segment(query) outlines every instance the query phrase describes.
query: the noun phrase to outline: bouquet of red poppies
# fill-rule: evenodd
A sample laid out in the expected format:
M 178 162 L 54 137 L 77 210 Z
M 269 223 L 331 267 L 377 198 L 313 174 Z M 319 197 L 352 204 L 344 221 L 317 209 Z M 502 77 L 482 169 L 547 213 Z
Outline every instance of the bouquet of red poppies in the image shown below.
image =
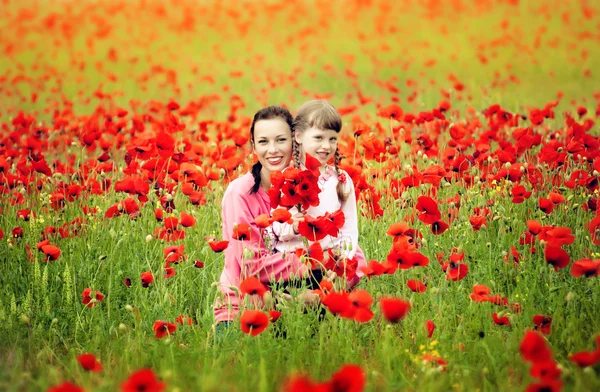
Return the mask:
M 286 208 L 297 207 L 298 211 L 305 210 L 312 206 L 318 206 L 320 189 L 318 185 L 319 171 L 321 163 L 315 158 L 306 153 L 306 169 L 302 169 L 295 167 L 288 168 L 282 172 L 278 171 L 271 173 L 271 187 L 268 192 L 272 208 L 275 209 L 281 206 Z

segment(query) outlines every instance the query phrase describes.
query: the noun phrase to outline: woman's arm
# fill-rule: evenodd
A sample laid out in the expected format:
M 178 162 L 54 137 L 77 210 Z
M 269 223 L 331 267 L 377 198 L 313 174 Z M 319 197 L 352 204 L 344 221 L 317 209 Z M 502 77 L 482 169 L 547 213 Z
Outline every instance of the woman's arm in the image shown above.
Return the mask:
M 223 199 L 223 238 L 230 237 L 229 245 L 225 252 L 226 263 L 237 263 L 240 268 L 240 281 L 250 276 L 256 276 L 261 282 L 268 282 L 272 280 L 288 280 L 294 275 L 305 275 L 308 269 L 292 252 L 284 257 L 280 253 L 272 254 L 266 249 L 263 241 L 261 229 L 254 222 L 258 203 L 254 206 L 250 206 L 256 196 L 232 192 Z M 249 232 L 245 233 L 246 239 L 233 238 L 234 227 L 241 224 L 247 224 L 250 228 Z

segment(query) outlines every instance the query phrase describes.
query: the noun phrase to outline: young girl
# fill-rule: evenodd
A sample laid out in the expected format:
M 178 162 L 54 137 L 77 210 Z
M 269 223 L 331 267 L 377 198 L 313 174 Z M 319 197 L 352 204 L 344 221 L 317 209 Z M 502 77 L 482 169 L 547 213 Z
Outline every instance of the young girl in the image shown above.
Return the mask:
M 358 244 L 357 209 L 353 182 L 349 176 L 338 166 L 341 159 L 337 146 L 342 125 L 342 121 L 338 112 L 329 102 L 322 100 L 312 100 L 301 106 L 294 121 L 294 135 L 293 156 L 296 167 L 304 167 L 305 157 L 307 153 L 321 162 L 319 182 L 319 205 L 300 212 L 294 207 L 290 211 L 294 217 L 294 224 L 273 223 L 273 233 L 275 237 L 275 249 L 283 254 L 295 253 L 296 248 L 305 248 L 304 239 L 298 233 L 298 223 L 303 220 L 303 215 L 309 215 L 315 218 L 341 209 L 344 214 L 345 222 L 337 238 L 327 236 L 319 242 L 324 250 L 331 249 L 337 254 L 348 260 L 354 258 L 358 261 L 356 276 L 348 280 L 348 288 L 355 286 L 364 274 L 359 268 L 366 265 L 366 259 Z M 329 161 L 333 161 L 333 165 L 328 165 Z

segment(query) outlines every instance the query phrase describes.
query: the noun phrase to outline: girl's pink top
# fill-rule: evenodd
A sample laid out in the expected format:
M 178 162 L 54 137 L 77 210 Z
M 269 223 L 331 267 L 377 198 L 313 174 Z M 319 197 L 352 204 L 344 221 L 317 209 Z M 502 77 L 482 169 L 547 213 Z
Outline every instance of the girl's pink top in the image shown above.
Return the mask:
M 308 267 L 303 264 L 295 254 L 291 253 L 284 256 L 280 253 L 275 253 L 265 248 L 262 236 L 263 232 L 255 223 L 254 219 L 261 214 L 270 214 L 271 209 L 269 197 L 265 191 L 260 187 L 257 193 L 249 194 L 254 182 L 254 178 L 250 172 L 243 176 L 231 182 L 225 192 L 222 202 L 222 236 L 224 241 L 229 241 L 229 246 L 224 250 L 225 261 L 218 287 L 219 291 L 214 307 L 214 317 L 216 322 L 231 321 L 236 318 L 239 310 L 239 302 L 238 289 L 241 281 L 250 276 L 254 276 L 264 283 L 282 280 L 288 280 L 294 277 L 305 277 L 308 273 Z M 251 231 L 249 240 L 242 241 L 232 238 L 234 226 L 241 223 L 246 223 L 250 225 Z

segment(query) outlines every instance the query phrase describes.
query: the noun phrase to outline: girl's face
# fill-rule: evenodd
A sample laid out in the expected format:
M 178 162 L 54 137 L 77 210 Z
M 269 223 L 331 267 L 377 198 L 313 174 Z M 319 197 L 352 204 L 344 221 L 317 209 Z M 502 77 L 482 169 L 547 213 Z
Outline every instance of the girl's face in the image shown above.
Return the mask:
M 279 118 L 273 118 L 275 119 L 261 120 L 255 123 L 254 128 L 253 152 L 257 155 L 259 161 L 262 165 L 263 169 L 268 172 L 277 171 L 281 171 L 289 165 L 292 157 L 292 134 L 289 125 L 283 120 Z
M 295 138 L 300 147 L 303 161 L 306 153 L 307 153 L 320 161 L 322 165 L 326 165 L 329 160 L 334 157 L 337 148 L 339 133 L 333 130 L 323 130 L 312 127 L 302 132 L 296 132 Z

